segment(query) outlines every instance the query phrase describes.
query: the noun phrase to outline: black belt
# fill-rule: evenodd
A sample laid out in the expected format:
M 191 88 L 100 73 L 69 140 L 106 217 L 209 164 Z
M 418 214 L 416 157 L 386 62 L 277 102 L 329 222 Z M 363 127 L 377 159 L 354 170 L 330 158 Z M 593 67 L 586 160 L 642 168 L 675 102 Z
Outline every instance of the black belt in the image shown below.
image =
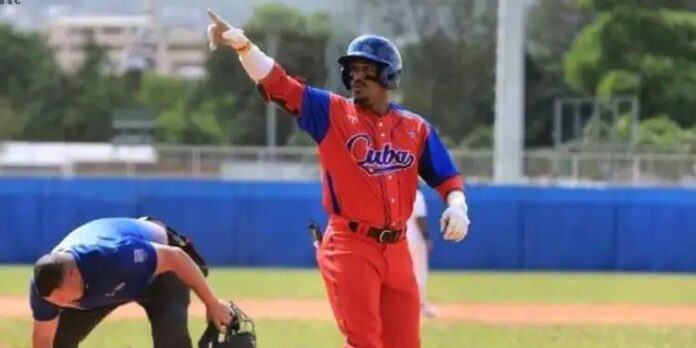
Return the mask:
M 368 236 L 374 239 L 381 244 L 392 244 L 400 241 L 404 230 L 397 230 L 386 228 L 379 228 L 371 226 L 362 225 L 358 222 L 352 221 L 348 223 L 348 225 L 352 232 L 362 231 Z

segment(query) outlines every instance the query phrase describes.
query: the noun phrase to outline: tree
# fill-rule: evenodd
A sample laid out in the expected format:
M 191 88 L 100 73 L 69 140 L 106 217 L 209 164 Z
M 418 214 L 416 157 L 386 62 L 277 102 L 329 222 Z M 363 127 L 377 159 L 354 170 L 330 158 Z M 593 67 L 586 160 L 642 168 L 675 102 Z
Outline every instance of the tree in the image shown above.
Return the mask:
M 586 27 L 579 35 L 564 59 L 565 80 L 572 89 L 578 92 L 607 98 L 613 95 L 629 93 L 639 95 L 643 117 L 656 117 L 664 114 L 682 126 L 695 125 L 696 96 L 693 92 L 696 88 L 696 41 L 696 14 L 685 10 L 687 2 L 675 0 L 666 1 L 632 0 L 582 0 L 578 3 L 596 15 L 595 21 Z
M 597 12 L 604 11 L 611 11 L 623 6 L 639 6 L 648 9 L 664 9 L 666 8 L 682 10 L 696 10 L 696 3 L 690 0 L 578 0 L 579 7 L 585 9 Z
M 6 25 L 0 25 L 0 64 L 0 76 L 4 77 L 0 81 L 0 95 L 8 96 L 15 103 L 26 103 L 31 102 L 33 98 L 47 87 L 54 83 L 58 75 L 57 65 L 53 59 L 52 53 L 42 38 L 37 35 L 19 32 Z
M 19 106 L 14 103 L 6 97 L 0 97 L 0 139 L 11 140 L 15 140 L 21 138 L 23 132 L 29 115 Z
M 0 77 L 0 109 L 0 138 L 19 139 L 23 137 L 30 124 L 30 119 L 35 117 L 37 113 L 45 103 L 47 94 L 51 92 L 60 79 L 57 66 L 50 50 L 42 38 L 37 35 L 19 32 L 6 25 L 0 25 Z
M 370 31 L 388 36 L 400 47 L 404 63 L 403 79 L 399 92 L 404 106 L 421 115 L 440 129 L 443 137 L 450 139 L 461 139 L 480 125 L 491 125 L 493 121 L 495 54 L 495 35 L 496 1 L 481 2 L 472 0 L 436 1 L 421 2 L 410 0 L 384 1 L 361 0 L 355 5 L 357 18 L 367 18 L 367 22 L 372 23 Z
M 683 151 L 689 153 L 696 154 L 696 127 L 691 128 L 683 130 L 681 136 L 680 141 Z
M 679 142 L 683 136 L 681 127 L 668 117 L 662 115 L 641 122 L 640 129 L 640 146 L 656 149 L 662 151 L 678 151 L 680 146 Z
M 289 137 L 287 143 L 288 146 L 313 146 L 317 143 L 312 139 L 310 135 L 303 131 L 296 129 Z
M 479 41 L 453 41 L 441 35 L 437 35 L 416 44 L 410 45 L 403 50 L 403 55 L 409 63 L 401 89 L 403 94 L 403 104 L 410 109 L 424 116 L 430 122 L 442 129 L 442 133 L 457 139 L 470 132 L 479 125 L 489 125 L 493 123 L 494 85 L 494 67 L 489 63 L 494 59 L 493 47 Z M 427 57 L 421 52 L 434 52 Z
M 491 149 L 493 146 L 494 137 L 493 139 L 493 128 L 490 126 L 478 126 L 463 139 L 460 146 L 469 149 Z
M 562 64 L 563 55 L 570 48 L 577 33 L 587 24 L 591 22 L 591 15 L 582 11 L 577 7 L 577 0 L 539 0 L 536 5 L 530 9 L 527 28 L 526 81 L 525 139 L 527 146 L 536 147 L 552 145 L 553 111 L 554 101 L 571 93 L 564 80 Z
M 685 129 L 681 127 L 672 119 L 663 114 L 658 116 L 642 120 L 638 125 L 638 136 L 635 143 L 627 150 L 643 152 L 671 152 L 696 153 L 696 127 L 689 129 Z M 584 130 L 585 136 L 583 145 L 590 147 L 596 144 L 597 139 L 592 137 L 599 128 L 615 134 L 617 139 L 628 142 L 631 138 L 632 126 L 630 115 L 622 115 L 615 124 L 608 123 L 595 119 L 585 125 Z
M 17 33 L 6 27 L 0 27 L 0 39 L 3 49 L 0 53 L 0 73 L 7 77 L 0 85 L 0 99 L 6 98 L 4 102 L 9 106 L 3 113 L 3 136 L 16 139 L 66 141 L 108 141 L 111 135 L 111 112 L 115 106 L 122 104 L 128 99 L 127 89 L 120 78 L 106 74 L 108 60 L 104 49 L 89 40 L 85 47 L 85 60 L 81 67 L 73 74 L 62 74 L 53 58 L 53 54 L 40 37 L 30 34 Z M 16 113 L 12 121 L 7 120 L 7 115 Z
M 62 129 L 64 140 L 97 141 L 110 141 L 112 134 L 111 122 L 113 110 L 127 102 L 128 92 L 123 80 L 118 77 L 107 73 L 112 70 L 105 49 L 96 44 L 93 40 L 89 40 L 83 48 L 85 56 L 83 63 L 75 73 L 69 76 L 72 95 L 72 102 L 62 120 Z

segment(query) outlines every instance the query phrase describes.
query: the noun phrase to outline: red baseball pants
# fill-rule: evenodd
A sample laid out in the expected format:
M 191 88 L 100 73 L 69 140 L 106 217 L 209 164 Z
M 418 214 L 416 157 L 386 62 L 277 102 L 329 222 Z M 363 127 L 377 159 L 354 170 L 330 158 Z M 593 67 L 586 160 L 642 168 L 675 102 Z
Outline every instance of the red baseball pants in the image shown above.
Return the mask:
M 379 244 L 375 239 L 350 230 L 345 222 L 332 217 L 317 254 L 317 260 L 326 288 L 328 297 L 337 323 L 346 340 L 344 348 L 420 348 L 420 315 L 419 296 L 411 259 L 405 238 L 394 244 Z

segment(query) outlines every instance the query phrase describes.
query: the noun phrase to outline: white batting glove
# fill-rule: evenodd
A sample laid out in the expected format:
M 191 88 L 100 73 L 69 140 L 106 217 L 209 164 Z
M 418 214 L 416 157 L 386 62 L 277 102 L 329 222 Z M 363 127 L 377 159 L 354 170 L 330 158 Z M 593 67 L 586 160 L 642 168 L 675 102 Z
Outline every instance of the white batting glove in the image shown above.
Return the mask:
M 243 30 L 232 26 L 212 11 L 208 9 L 208 14 L 213 23 L 208 26 L 207 33 L 210 51 L 216 50 L 219 46 L 224 45 L 231 47 L 238 51 L 248 46 L 250 41 L 245 35 Z
M 440 226 L 443 234 L 443 238 L 450 241 L 459 242 L 463 240 L 468 233 L 470 222 L 468 215 L 468 208 L 463 193 L 460 191 L 454 191 L 448 197 L 449 207 L 444 211 L 440 220 Z

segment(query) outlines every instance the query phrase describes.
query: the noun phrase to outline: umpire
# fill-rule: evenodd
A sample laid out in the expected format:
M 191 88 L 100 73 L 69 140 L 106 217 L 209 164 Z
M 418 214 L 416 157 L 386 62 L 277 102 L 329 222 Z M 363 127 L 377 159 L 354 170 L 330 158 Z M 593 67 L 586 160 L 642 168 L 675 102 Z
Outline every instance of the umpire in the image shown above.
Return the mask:
M 36 262 L 31 283 L 30 300 L 34 321 L 32 340 L 34 348 L 75 348 L 101 320 L 120 305 L 134 301 L 144 308 L 151 325 L 152 338 L 155 348 L 192 348 L 187 323 L 191 288 L 206 306 L 208 318 L 221 330 L 231 321 L 229 302 L 218 300 L 205 280 L 207 268 L 188 239 L 180 235 L 160 221 L 150 218 L 133 219 L 129 218 L 106 218 L 91 221 L 73 230 L 50 253 L 43 256 Z

